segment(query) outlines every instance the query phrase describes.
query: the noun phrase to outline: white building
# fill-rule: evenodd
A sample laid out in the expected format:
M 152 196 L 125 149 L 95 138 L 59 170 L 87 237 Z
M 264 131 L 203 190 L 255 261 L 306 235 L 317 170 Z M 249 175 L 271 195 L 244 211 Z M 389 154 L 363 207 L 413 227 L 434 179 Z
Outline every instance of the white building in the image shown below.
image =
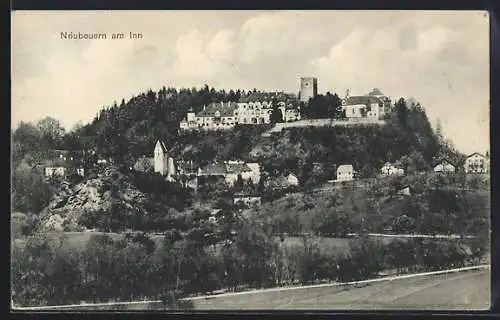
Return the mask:
M 235 195 L 234 199 L 233 197 L 234 204 L 242 204 L 248 207 L 250 207 L 253 205 L 261 206 L 261 197 L 259 196 L 238 195 Z
M 465 161 L 464 168 L 465 173 L 488 173 L 489 171 L 489 161 L 488 157 L 484 156 L 481 154 L 476 152 L 468 156 Z
M 352 165 L 339 165 L 336 171 L 337 181 L 339 182 L 346 181 L 350 181 L 354 180 L 355 171 L 354 170 Z
M 274 107 L 271 101 L 246 101 L 244 102 L 225 102 L 213 103 L 207 106 L 204 106 L 202 111 L 195 113 L 191 111 L 187 113 L 186 119 L 180 122 L 180 130 L 225 130 L 230 129 L 239 124 L 249 124 L 254 125 L 271 123 L 271 116 Z M 291 103 L 287 104 L 283 102 L 279 102 L 278 108 L 282 113 L 283 120 L 287 122 L 300 120 L 300 110 Z
M 281 112 L 282 116 L 284 122 L 292 122 L 301 120 L 301 118 L 300 107 L 296 107 L 292 104 L 287 104 L 284 102 L 278 102 L 278 107 Z
M 395 166 L 389 162 L 386 162 L 382 168 L 380 169 L 380 173 L 383 175 L 387 176 L 394 175 L 400 175 L 398 176 L 404 175 L 404 169 L 400 168 L 399 168 Z
M 370 119 L 377 120 L 381 118 L 387 113 L 390 102 L 389 98 L 383 95 L 376 96 L 372 95 L 367 95 L 363 96 L 346 96 L 342 101 L 342 108 L 345 112 L 348 119 L 366 118 Z
M 165 145 L 162 141 L 158 140 L 155 146 L 154 151 L 154 172 L 159 173 L 164 176 L 167 176 L 168 179 L 172 179 L 172 177 L 176 175 L 176 167 L 174 159 L 170 155 L 169 157 L 168 151 Z
M 434 172 L 453 173 L 456 171 L 456 167 L 450 162 L 447 160 L 442 160 L 441 162 L 434 166 Z

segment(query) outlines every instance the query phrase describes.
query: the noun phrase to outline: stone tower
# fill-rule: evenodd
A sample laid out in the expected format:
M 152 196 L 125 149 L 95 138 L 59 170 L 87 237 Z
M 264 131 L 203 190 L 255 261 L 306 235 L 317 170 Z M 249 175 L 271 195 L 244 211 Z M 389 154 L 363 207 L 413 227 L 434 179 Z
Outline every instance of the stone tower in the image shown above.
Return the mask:
M 308 102 L 310 98 L 313 98 L 317 96 L 317 78 L 313 77 L 301 77 L 300 80 L 300 101 L 303 102 Z

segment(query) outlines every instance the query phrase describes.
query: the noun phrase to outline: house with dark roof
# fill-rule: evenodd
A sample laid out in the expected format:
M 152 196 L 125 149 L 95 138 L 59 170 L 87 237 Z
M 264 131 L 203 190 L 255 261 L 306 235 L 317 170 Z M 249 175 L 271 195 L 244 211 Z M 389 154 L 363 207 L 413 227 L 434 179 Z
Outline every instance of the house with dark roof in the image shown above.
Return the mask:
M 295 121 L 300 120 L 300 112 L 297 99 L 292 95 L 281 93 L 272 93 L 252 92 L 243 97 L 237 102 L 215 102 L 203 107 L 201 111 L 197 113 L 189 111 L 185 119 L 180 122 L 180 130 L 223 130 L 230 129 L 237 125 L 252 125 L 267 124 L 271 123 L 271 115 L 273 111 L 273 101 L 278 102 L 278 108 L 282 113 L 283 118 L 285 122 Z
M 443 159 L 437 163 L 433 166 L 433 171 L 436 172 L 448 173 L 452 173 L 456 172 L 456 166 L 448 160 L 447 159 Z
M 225 130 L 233 128 L 238 122 L 235 116 L 235 111 L 238 107 L 238 104 L 234 102 L 221 102 L 217 103 L 212 103 L 207 106 L 203 106 L 202 110 L 196 114 L 193 112 L 188 112 L 186 119 L 180 122 L 180 126 L 181 130 Z
M 465 158 L 464 169 L 465 173 L 488 173 L 490 164 L 489 157 L 488 157 L 477 152 L 475 152 L 469 155 L 468 155 L 466 159 Z
M 74 158 L 69 156 L 67 157 L 61 154 L 59 157 L 54 157 L 47 159 L 43 161 L 44 173 L 46 177 L 55 176 L 61 176 L 63 177 L 72 174 L 77 174 L 84 177 L 85 171 L 82 165 L 79 164 Z
M 396 193 L 399 195 L 402 195 L 407 196 L 411 195 L 411 190 L 409 185 L 405 185 L 398 189 Z
M 265 187 L 270 189 L 277 190 L 281 190 L 296 187 L 299 185 L 299 181 L 297 176 L 292 173 L 290 173 L 286 176 L 281 176 L 265 181 Z
M 365 118 L 376 120 L 384 116 L 388 111 L 390 105 L 390 101 L 387 96 L 381 95 L 376 95 L 369 93 L 371 94 L 360 96 L 351 96 L 347 95 L 342 101 L 342 108 L 345 112 L 348 119 Z
M 242 181 L 252 181 L 252 183 L 257 184 L 260 180 L 260 168 L 259 164 L 253 163 L 247 163 L 236 161 L 227 161 L 223 163 L 213 163 L 208 165 L 203 168 L 198 168 L 198 176 L 219 176 L 224 177 L 226 183 L 231 186 L 235 184 L 241 176 Z

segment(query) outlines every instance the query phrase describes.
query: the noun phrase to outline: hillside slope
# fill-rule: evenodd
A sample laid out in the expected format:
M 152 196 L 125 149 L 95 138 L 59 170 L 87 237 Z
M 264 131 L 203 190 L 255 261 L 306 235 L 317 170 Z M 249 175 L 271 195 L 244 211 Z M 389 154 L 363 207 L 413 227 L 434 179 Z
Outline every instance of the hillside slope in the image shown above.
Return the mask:
M 139 208 L 145 204 L 147 196 L 130 183 L 122 180 L 118 193 L 114 194 L 109 186 L 116 183 L 121 175 L 116 170 L 108 169 L 94 177 L 87 179 L 80 183 L 73 185 L 66 181 L 62 183 L 59 192 L 55 194 L 52 200 L 42 213 L 43 219 L 42 227 L 49 229 L 62 230 L 66 225 L 68 229 L 73 229 L 78 226 L 84 213 L 97 212 L 105 212 L 111 210 L 113 202 L 119 201 L 125 208 L 132 209 Z

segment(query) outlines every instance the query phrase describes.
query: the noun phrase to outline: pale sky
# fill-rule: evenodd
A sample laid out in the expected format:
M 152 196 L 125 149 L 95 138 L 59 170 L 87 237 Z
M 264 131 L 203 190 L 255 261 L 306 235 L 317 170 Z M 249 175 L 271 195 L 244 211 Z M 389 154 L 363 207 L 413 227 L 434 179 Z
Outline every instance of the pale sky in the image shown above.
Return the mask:
M 150 89 L 156 91 L 163 86 L 186 87 L 209 85 L 218 89 L 247 89 L 276 90 L 298 93 L 300 76 L 317 76 L 319 93 L 336 92 L 342 97 L 349 88 L 352 95 L 365 94 L 375 87 L 391 97 L 414 97 L 424 106 L 433 125 L 440 119 L 444 133 L 463 152 L 485 152 L 489 147 L 489 19 L 485 11 L 464 11 L 216 11 L 46 11 L 12 12 L 12 127 L 23 121 L 36 121 L 47 116 L 56 118 L 69 128 L 77 122 L 89 123 L 100 108 Z M 63 31 L 89 33 L 138 32 L 144 36 L 141 40 L 64 40 L 59 36 Z

